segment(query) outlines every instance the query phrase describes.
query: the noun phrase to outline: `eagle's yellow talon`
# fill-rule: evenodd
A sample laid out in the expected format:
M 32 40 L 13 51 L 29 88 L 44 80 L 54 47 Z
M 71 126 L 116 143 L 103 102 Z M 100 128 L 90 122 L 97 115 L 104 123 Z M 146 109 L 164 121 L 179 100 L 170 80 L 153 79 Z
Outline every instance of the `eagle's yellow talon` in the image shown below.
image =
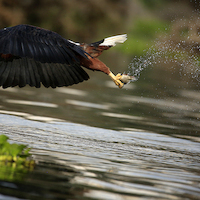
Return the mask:
M 122 74 L 120 73 L 119 72 L 116 76 L 117 79 L 121 79 L 122 78 Z
M 111 72 L 110 71 L 109 75 L 116 85 L 120 88 L 122 88 L 124 85 L 125 84 L 129 83 L 131 80 L 136 80 L 134 76 L 130 76 L 125 74 L 118 73 L 116 76 Z
M 125 85 L 119 80 L 116 80 L 114 81 L 116 85 L 120 88 L 121 88 Z
M 120 88 L 122 88 L 124 85 L 125 84 L 121 82 L 120 79 L 122 75 L 120 73 L 115 76 L 111 71 L 109 75 L 116 85 Z

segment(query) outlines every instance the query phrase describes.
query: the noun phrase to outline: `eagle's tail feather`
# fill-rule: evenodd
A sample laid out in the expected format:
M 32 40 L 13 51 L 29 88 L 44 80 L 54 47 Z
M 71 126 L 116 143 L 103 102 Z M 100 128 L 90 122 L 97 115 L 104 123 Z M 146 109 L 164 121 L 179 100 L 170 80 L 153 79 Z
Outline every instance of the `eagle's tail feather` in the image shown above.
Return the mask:
M 103 42 L 98 46 L 114 46 L 118 43 L 124 43 L 127 39 L 127 34 L 122 34 L 124 35 L 120 35 L 109 37 L 104 39 Z

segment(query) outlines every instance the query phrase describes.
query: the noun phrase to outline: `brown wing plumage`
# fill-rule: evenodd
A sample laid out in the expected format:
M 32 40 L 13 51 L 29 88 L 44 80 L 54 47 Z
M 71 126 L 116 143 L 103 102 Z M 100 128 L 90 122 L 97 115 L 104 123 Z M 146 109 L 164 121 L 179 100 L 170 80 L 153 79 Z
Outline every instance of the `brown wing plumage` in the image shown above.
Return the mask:
M 91 56 L 94 58 L 96 58 L 100 56 L 104 50 L 107 50 L 113 46 L 111 45 L 102 45 L 104 46 L 100 45 L 104 42 L 104 38 L 103 40 L 100 40 L 100 41 L 89 44 L 83 43 L 79 45 L 85 50 L 83 51 L 85 51 Z
M 111 46 L 95 46 L 87 45 L 88 44 L 84 45 L 85 48 L 84 49 L 86 52 L 94 58 L 96 58 L 100 56 L 103 52 L 104 50 L 108 50 Z
M 58 34 L 54 32 L 29 25 L 19 25 L 14 27 L 6 28 L 0 30 L 0 84 L 3 88 L 16 86 L 23 87 L 27 84 L 34 87 L 40 87 L 42 83 L 46 87 L 52 87 L 52 88 L 72 85 L 89 79 L 88 74 L 81 68 L 79 56 L 87 58 L 86 53 L 80 46 L 74 44 L 63 38 Z

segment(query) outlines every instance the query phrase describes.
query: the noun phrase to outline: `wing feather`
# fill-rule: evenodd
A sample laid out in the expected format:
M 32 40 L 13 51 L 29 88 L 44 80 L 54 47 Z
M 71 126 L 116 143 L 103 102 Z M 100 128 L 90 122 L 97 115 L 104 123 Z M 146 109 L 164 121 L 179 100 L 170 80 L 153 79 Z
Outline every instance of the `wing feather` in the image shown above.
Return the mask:
M 21 52 L 20 55 L 22 52 L 21 41 L 20 43 L 18 37 L 14 36 L 13 39 L 13 54 L 16 54 L 17 56 L 18 52 Z
M 59 87 L 64 86 L 68 86 L 66 84 L 65 77 L 63 77 L 63 74 L 61 68 L 60 69 L 61 64 L 55 64 L 55 67 L 52 68 L 52 71 L 54 76 L 57 81 L 58 88 Z
M 26 66 L 26 60 L 24 59 L 20 59 L 21 63 L 19 67 L 20 67 L 19 80 L 19 86 L 20 88 L 25 86 L 26 84 L 26 68 L 25 70 Z
M 80 76 L 81 80 L 88 80 L 89 78 L 88 74 L 80 67 L 79 66 L 75 66 L 74 69 L 75 71 L 79 73 L 79 78 Z
M 56 33 L 36 27 L 27 25 L 19 25 L 14 27 L 6 28 L 0 30 L 0 86 L 7 87 L 12 87 L 16 86 L 23 87 L 28 84 L 37 88 L 41 86 L 41 82 L 46 87 L 57 87 L 73 85 L 89 79 L 88 74 L 81 68 L 79 59 L 77 55 L 87 58 L 86 53 L 81 47 L 66 40 Z
M 3 73 L 1 74 L 0 81 L 0 85 L 4 85 L 4 84 L 8 77 L 10 70 L 11 66 L 11 62 L 7 62 L 3 64 L 5 65 Z
M 58 62 L 57 67 L 57 68 L 59 72 L 60 77 L 62 77 L 62 81 L 65 87 L 66 86 L 73 85 L 73 81 L 70 81 L 74 79 L 70 79 L 71 77 L 70 78 L 69 73 L 65 73 L 65 71 L 63 71 L 63 64 L 59 64 Z
M 0 79 L 1 81 L 1 77 L 6 67 L 6 63 L 2 62 L 3 58 L 2 60 L 0 56 Z
M 18 85 L 19 85 L 20 75 L 20 70 L 21 60 L 19 59 L 15 59 L 15 66 L 14 64 L 15 68 L 15 73 L 13 82 L 11 86 L 14 87 Z
M 58 82 L 54 75 L 54 67 L 53 67 L 50 65 L 46 63 L 44 64 L 43 64 L 46 69 L 46 70 L 48 73 L 50 81 L 50 85 L 52 88 L 56 88 L 54 87 L 59 86 Z
M 59 63 L 65 63 L 68 58 L 71 57 L 74 59 L 74 51 L 82 56 L 86 57 L 86 53 L 80 46 L 73 44 L 67 40 L 63 38 L 58 34 L 54 32 L 36 27 L 28 25 L 16 25 L 18 26 L 2 29 L 0 31 L 0 37 L 1 35 L 0 44 L 0 52 L 6 54 L 12 54 L 16 56 L 26 57 L 33 58 L 38 61 L 43 62 L 49 62 L 49 57 L 50 55 L 48 46 L 50 46 L 54 49 L 57 59 L 54 60 L 54 62 Z M 34 51 L 33 52 L 31 47 L 33 43 L 41 49 L 47 49 L 43 51 L 42 50 L 38 53 Z M 21 48 L 19 49 L 14 47 L 16 44 L 15 40 L 19 45 L 21 42 Z M 77 58 L 72 62 L 78 62 Z M 62 50 L 65 49 L 65 51 Z
M 40 63 L 35 61 L 36 60 L 30 59 L 28 59 L 31 64 L 33 71 L 35 79 L 36 84 L 32 86 L 34 86 L 37 88 L 40 88 L 41 84 L 41 79 L 38 68 L 40 67 L 37 67 L 41 64 Z M 29 85 L 31 86 L 33 85 Z
M 26 72 L 30 75 L 27 77 L 27 84 L 29 84 L 31 86 L 35 86 L 36 84 L 36 80 L 34 71 L 33 66 L 31 60 L 32 59 L 26 59 L 25 57 L 27 64 L 27 71 L 29 72 Z
M 65 80 L 67 84 L 66 86 L 73 85 L 74 83 L 73 78 L 72 78 L 70 73 L 69 70 L 68 66 L 65 64 L 64 65 L 60 64 L 59 64 L 61 68 L 63 74 L 65 78 Z
M 79 81 L 79 76 L 76 76 L 79 74 L 75 72 L 77 71 L 73 68 L 70 68 L 70 73 L 75 83 L 77 84 L 77 83 L 82 81 L 83 80 Z
M 7 78 L 3 84 L 4 86 L 4 88 L 6 88 L 13 85 L 11 84 L 13 83 L 16 70 L 15 69 L 15 61 L 13 62 L 8 62 L 7 68 L 8 67 L 10 67 L 10 70 L 8 75 Z
M 81 67 L 77 65 L 71 66 L 71 65 L 55 63 L 43 63 L 33 60 L 35 59 L 23 58 L 17 58 L 12 61 L 13 62 L 9 61 L 5 62 L 6 61 L 0 61 L 0 86 L 3 86 L 3 88 L 16 86 L 23 87 L 28 84 L 29 85 L 36 88 L 40 87 L 40 82 L 46 87 L 52 87 L 52 88 L 72 85 L 89 79 L 89 77 L 85 71 Z
M 48 88 L 48 86 L 49 88 L 51 84 L 50 83 L 50 79 L 48 75 L 48 73 L 46 69 L 45 64 L 39 63 L 38 68 L 39 66 L 38 70 L 40 75 L 41 81 L 44 86 Z

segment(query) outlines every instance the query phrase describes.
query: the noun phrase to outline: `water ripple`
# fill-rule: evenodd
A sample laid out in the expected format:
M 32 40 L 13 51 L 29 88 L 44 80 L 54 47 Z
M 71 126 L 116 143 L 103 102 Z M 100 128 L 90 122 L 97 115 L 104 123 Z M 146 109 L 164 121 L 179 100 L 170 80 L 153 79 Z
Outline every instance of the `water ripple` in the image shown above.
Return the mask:
M 103 200 L 105 196 L 111 199 L 129 199 L 136 197 L 142 196 L 146 198 L 173 199 L 182 199 L 185 195 L 189 198 L 200 196 L 200 191 L 199 186 L 200 182 L 199 159 L 200 147 L 199 142 L 189 140 L 156 133 L 140 131 L 117 131 L 98 128 L 67 122 L 58 122 L 46 123 L 28 120 L 18 117 L 0 114 L 1 131 L 10 137 L 11 141 L 27 144 L 33 147 L 32 153 L 34 153 L 36 159 L 40 160 L 42 155 L 50 155 L 54 157 L 54 162 L 67 166 L 79 173 L 70 180 L 70 184 L 88 188 L 83 195 L 84 197 L 97 198 L 101 194 Z M 45 156 L 41 158 L 45 161 Z

